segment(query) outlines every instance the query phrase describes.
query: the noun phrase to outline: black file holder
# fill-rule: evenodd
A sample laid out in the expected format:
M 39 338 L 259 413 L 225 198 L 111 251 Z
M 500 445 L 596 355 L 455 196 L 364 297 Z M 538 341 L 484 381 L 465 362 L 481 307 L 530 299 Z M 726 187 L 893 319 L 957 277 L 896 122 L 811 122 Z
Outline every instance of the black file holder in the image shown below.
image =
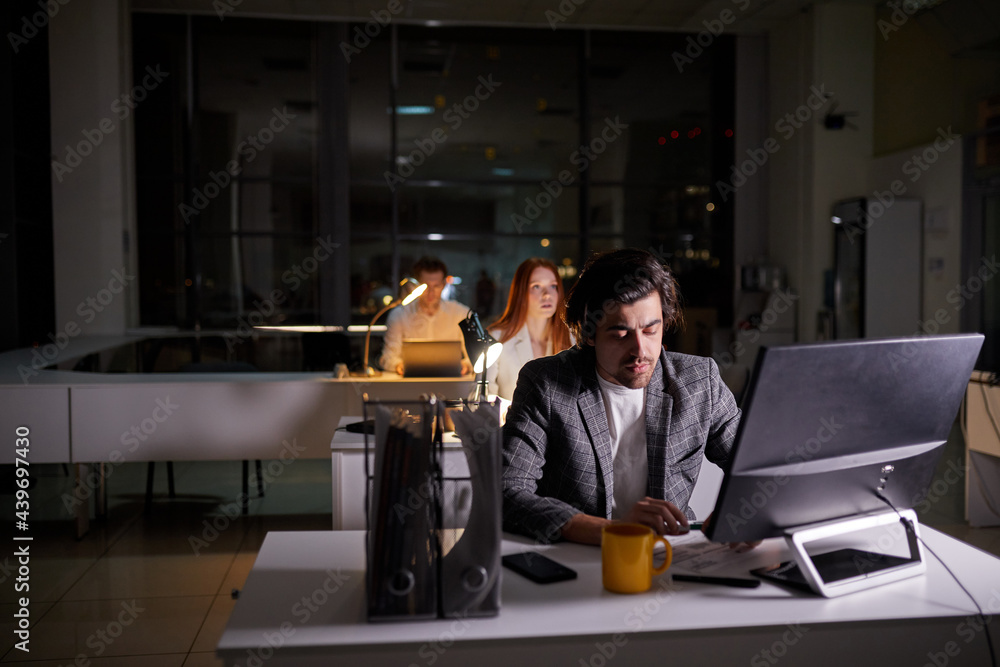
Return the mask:
M 370 401 L 364 397 L 364 419 L 374 418 L 375 432 L 365 436 L 365 470 L 368 481 L 366 498 L 367 552 L 366 595 L 368 621 L 384 621 L 487 616 L 497 615 L 500 605 L 500 558 L 501 528 L 499 404 L 466 405 L 453 416 L 469 470 L 469 476 L 446 475 L 443 443 L 444 403 L 435 397 L 419 401 Z

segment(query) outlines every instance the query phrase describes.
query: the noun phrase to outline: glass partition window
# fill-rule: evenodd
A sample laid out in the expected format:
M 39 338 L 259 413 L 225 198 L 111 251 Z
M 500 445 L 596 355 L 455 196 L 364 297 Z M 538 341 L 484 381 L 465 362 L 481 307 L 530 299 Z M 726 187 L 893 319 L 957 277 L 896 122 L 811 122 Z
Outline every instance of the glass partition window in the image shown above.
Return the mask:
M 452 295 L 490 319 L 502 310 L 515 268 L 527 257 L 544 256 L 558 264 L 568 289 L 590 252 L 630 245 L 656 248 L 670 260 L 690 304 L 723 307 L 732 281 L 731 212 L 710 197 L 713 174 L 731 164 L 733 63 L 731 38 L 725 37 L 681 73 L 673 63 L 672 52 L 683 49 L 687 35 L 499 28 L 451 28 L 393 25 L 346 59 L 335 42 L 358 25 L 232 18 L 224 22 L 192 17 L 135 14 L 132 22 L 136 66 L 150 58 L 169 62 L 178 74 L 168 91 L 136 112 L 142 323 L 230 326 L 276 289 L 284 297 L 272 320 L 285 323 L 364 324 L 422 254 L 442 257 L 453 276 Z M 313 272 L 293 273 L 332 235 L 340 248 L 333 262 L 316 261 Z M 324 298 L 348 302 L 349 322 L 323 322 Z M 345 191 L 342 208 L 324 208 L 324 197 L 337 187 Z

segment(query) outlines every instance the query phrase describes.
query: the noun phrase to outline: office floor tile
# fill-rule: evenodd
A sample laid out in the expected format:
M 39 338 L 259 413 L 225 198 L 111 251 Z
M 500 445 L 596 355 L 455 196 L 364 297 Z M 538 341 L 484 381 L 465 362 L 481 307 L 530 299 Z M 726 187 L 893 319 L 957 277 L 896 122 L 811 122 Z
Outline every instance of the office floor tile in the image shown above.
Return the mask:
M 103 600 L 139 597 L 144 598 L 213 595 L 217 593 L 235 556 L 231 553 L 195 556 L 191 554 L 106 556 L 90 568 L 76 585 L 65 594 L 64 600 Z
M 205 620 L 191 649 L 192 652 L 213 652 L 220 639 L 236 602 L 229 594 L 216 596 Z
M 197 597 L 139 598 L 75 601 L 64 601 L 53 604 L 32 629 L 31 644 L 31 657 L 35 660 L 51 660 L 74 661 L 80 654 L 87 658 L 126 656 L 141 656 L 188 653 L 207 614 L 213 600 L 211 596 Z M 17 660 L 22 656 L 12 656 L 12 650 L 6 657 Z
M 155 506 L 129 529 L 108 551 L 108 556 L 121 556 L 154 554 L 188 556 L 193 555 L 200 556 L 234 553 L 239 549 L 251 518 L 241 516 L 231 508 L 227 508 L 226 513 L 219 511 L 218 504 L 194 503 L 183 500 L 164 507 Z

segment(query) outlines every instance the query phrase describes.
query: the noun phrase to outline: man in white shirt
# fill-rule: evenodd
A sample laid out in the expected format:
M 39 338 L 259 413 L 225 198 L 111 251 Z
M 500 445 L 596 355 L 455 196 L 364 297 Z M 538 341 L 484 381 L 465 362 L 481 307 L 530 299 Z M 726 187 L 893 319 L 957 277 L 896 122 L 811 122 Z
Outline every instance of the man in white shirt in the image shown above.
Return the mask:
M 397 307 L 390 312 L 380 362 L 383 369 L 392 370 L 402 375 L 404 371 L 401 357 L 402 341 L 410 338 L 463 341 L 463 336 L 459 324 L 468 314 L 470 308 L 458 302 L 442 300 L 442 292 L 447 284 L 447 267 L 441 259 L 424 256 L 413 266 L 413 275 L 419 283 L 427 283 L 427 290 L 410 305 Z M 462 375 L 471 373 L 472 367 L 467 358 L 462 359 Z

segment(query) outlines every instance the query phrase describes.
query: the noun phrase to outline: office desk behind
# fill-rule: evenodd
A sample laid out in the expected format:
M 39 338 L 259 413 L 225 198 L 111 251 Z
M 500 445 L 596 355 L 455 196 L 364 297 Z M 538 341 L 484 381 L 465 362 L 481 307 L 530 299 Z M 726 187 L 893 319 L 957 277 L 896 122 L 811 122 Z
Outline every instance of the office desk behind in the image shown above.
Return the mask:
M 759 665 L 848 665 L 856 664 L 919 665 L 945 660 L 949 666 L 988 664 L 984 630 L 971 618 L 975 608 L 941 566 L 931 558 L 926 575 L 832 600 L 791 591 L 766 583 L 753 590 L 671 582 L 662 576 L 645 595 L 616 595 L 602 590 L 599 548 L 572 544 L 535 547 L 527 540 L 508 536 L 503 545 L 504 554 L 536 548 L 578 571 L 579 579 L 541 587 L 504 570 L 501 614 L 494 618 L 367 624 L 364 609 L 364 532 L 358 531 L 327 532 L 272 532 L 267 535 L 216 651 L 227 665 L 263 664 L 308 667 L 331 664 L 360 665 L 473 665 L 480 667 L 523 665 L 601 666 L 610 664 Z M 1000 560 L 924 526 L 923 539 L 950 564 L 989 615 L 1000 611 Z M 781 540 L 768 540 L 750 557 L 748 567 L 788 557 Z
M 360 414 L 363 393 L 385 400 L 414 399 L 430 391 L 451 399 L 467 396 L 473 385 L 472 378 L 401 378 L 393 372 L 374 377 L 331 378 L 332 373 L 96 373 L 41 369 L 25 384 L 16 370 L 30 361 L 19 351 L 0 355 L 0 427 L 11 434 L 17 426 L 27 426 L 33 435 L 32 463 L 80 463 L 137 461 L 274 459 L 294 452 L 298 458 L 327 458 L 331 438 L 342 416 Z M 0 463 L 13 463 L 13 450 L 0 451 Z

